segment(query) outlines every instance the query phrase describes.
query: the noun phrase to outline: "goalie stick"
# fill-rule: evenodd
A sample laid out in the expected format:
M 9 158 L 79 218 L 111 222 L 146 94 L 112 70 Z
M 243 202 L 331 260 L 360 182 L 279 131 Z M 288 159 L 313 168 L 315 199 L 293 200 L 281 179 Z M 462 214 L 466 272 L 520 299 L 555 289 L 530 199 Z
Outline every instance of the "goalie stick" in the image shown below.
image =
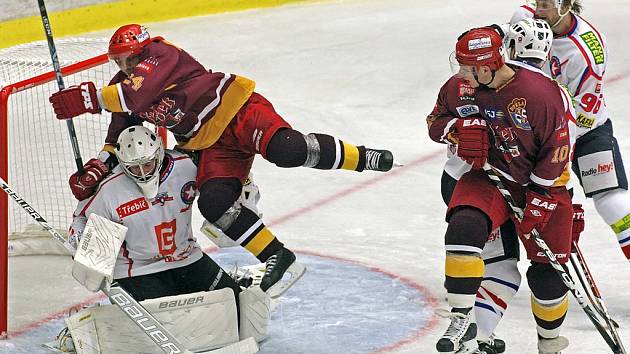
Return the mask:
M 610 348 L 616 354 L 624 354 L 626 353 L 621 344 L 615 341 L 595 313 L 595 310 L 585 301 L 584 297 L 575 284 L 571 276 L 557 260 L 554 254 L 535 228 L 530 235 L 549 261 L 551 265 L 558 274 L 578 303 Z M 501 194 L 504 200 L 512 210 L 518 221 L 522 220 L 524 212 L 521 208 L 517 206 L 512 196 L 501 180 L 497 171 L 487 161 L 483 168 L 489 178 Z
M 49 49 L 59 91 L 63 90 L 65 87 L 58 58 L 55 44 L 53 38 L 50 23 L 45 5 L 44 0 L 38 0 L 39 9 L 46 36 L 47 42 Z M 78 170 L 82 173 L 84 172 L 83 164 L 75 128 L 72 119 L 67 119 L 66 122 L 76 165 Z

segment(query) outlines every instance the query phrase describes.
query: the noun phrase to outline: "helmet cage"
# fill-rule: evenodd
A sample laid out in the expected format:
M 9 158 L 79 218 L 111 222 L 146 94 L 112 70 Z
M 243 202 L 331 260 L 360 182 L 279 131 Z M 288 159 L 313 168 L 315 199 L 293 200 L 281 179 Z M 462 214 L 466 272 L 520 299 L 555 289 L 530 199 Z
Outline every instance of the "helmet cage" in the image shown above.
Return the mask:
M 121 133 L 118 139 L 116 150 L 116 154 L 124 173 L 136 183 L 146 197 L 153 198 L 157 193 L 159 182 L 160 169 L 164 156 L 164 147 L 161 139 L 154 133 L 147 128 L 142 126 L 134 126 L 127 129 Z M 145 165 L 151 162 L 155 162 L 152 171 L 145 172 Z
M 553 37 L 553 33 L 550 26 L 546 21 L 539 19 L 526 18 L 511 26 L 508 31 L 505 38 L 505 46 L 514 50 L 513 59 L 517 60 L 532 59 L 537 59 L 543 61 L 547 59 L 552 43 Z

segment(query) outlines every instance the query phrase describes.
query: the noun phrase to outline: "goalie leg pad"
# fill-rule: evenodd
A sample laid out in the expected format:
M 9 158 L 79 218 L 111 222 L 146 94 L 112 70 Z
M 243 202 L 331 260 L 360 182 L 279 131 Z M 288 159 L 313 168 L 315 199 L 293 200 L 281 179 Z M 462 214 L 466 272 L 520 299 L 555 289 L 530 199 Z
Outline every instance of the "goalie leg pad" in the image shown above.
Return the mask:
M 205 351 L 226 346 L 239 341 L 236 304 L 233 290 L 227 289 L 165 297 L 144 301 L 140 303 L 181 342 L 183 346 L 192 351 Z M 136 352 L 161 351 L 117 306 L 105 305 L 80 311 L 66 320 L 78 354 Z
M 269 326 L 271 306 L 271 299 L 267 293 L 263 292 L 258 286 L 245 289 L 239 294 L 240 310 L 240 324 L 239 333 L 241 340 L 250 337 L 254 338 L 258 342 L 262 341 L 268 337 L 269 333 Z

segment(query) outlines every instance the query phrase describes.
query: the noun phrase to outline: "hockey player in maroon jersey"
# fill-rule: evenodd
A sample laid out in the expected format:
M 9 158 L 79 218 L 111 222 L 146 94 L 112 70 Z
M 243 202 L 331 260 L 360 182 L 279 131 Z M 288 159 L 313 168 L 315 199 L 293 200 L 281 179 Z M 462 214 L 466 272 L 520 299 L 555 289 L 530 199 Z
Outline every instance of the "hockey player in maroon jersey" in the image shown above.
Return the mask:
M 449 304 L 452 308 L 447 317 L 451 318 L 451 324 L 435 346 L 440 353 L 470 353 L 476 350 L 476 326 L 473 308 L 477 291 L 484 275 L 484 263 L 480 255 L 490 232 L 513 216 L 502 196 L 480 168 L 487 162 L 498 170 L 516 201 L 525 209 L 525 217 L 516 227 L 531 263 L 526 275 L 532 294 L 532 311 L 536 320 L 540 353 L 555 353 L 567 346 L 569 342 L 558 334 L 568 307 L 567 288 L 529 236 L 533 228 L 537 229 L 561 263 L 566 262 L 571 246 L 571 228 L 573 212 L 570 195 L 564 186 L 569 176 L 568 165 L 571 147 L 566 117 L 571 100 L 552 80 L 541 73 L 526 69 L 524 64 L 504 62 L 501 36 L 494 29 L 480 28 L 471 30 L 460 37 L 457 43 L 455 56 L 460 67 L 459 74 L 454 76 L 441 88 L 435 108 L 427 118 L 430 138 L 438 142 L 457 145 L 456 155 L 472 165 L 472 170 L 464 174 L 457 183 L 447 210 L 448 227 L 445 238 L 446 250 L 446 283 Z
M 145 27 L 135 24 L 120 27 L 110 39 L 108 55 L 121 69 L 106 87 L 97 89 L 92 82 L 85 82 L 53 94 L 50 99 L 58 119 L 71 118 L 83 113 L 99 113 L 103 108 L 113 113 L 103 151 L 110 151 L 120 132 L 126 128 L 146 121 L 168 128 L 175 136 L 180 150 L 199 153 L 197 182 L 200 189 L 198 205 L 203 216 L 228 236 L 267 264 L 267 271 L 260 286 L 266 291 L 280 280 L 286 271 L 299 278 L 304 269 L 295 262 L 295 255 L 276 238 L 257 215 L 237 202 L 244 181 L 247 177 L 256 153 L 280 167 L 294 167 L 303 166 L 320 169 L 336 169 L 389 171 L 393 165 L 393 157 L 390 151 L 355 146 L 325 134 L 313 133 L 305 135 L 294 129 L 275 110 L 269 101 L 254 91 L 255 82 L 238 75 L 209 71 L 187 53 L 160 37 L 151 38 Z M 79 200 L 89 197 L 109 168 L 98 159 L 91 159 L 86 165 L 84 174 L 75 173 L 70 179 L 72 191 Z M 101 160 L 108 159 L 104 153 Z

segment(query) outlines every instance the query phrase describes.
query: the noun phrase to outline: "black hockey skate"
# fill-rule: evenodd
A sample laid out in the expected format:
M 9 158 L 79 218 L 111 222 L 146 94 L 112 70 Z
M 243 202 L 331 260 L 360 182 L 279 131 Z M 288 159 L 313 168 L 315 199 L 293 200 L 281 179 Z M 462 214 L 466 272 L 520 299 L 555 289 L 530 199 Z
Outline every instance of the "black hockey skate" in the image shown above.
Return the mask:
M 366 148 L 365 151 L 365 166 L 364 170 L 371 170 L 385 172 L 391 170 L 394 164 L 393 154 L 387 150 L 378 150 Z
M 295 254 L 291 251 L 283 247 L 278 251 L 267 259 L 266 264 L 266 271 L 260 283 L 260 286 L 262 290 L 269 294 L 270 298 L 276 298 L 280 296 L 290 288 L 304 273 L 306 269 L 303 265 L 297 262 Z M 289 278 L 283 277 L 287 272 L 290 276 Z
M 436 345 L 437 352 L 451 354 L 455 353 L 460 354 L 479 353 L 476 339 L 477 331 L 477 326 L 474 320 L 474 310 L 471 308 L 454 308 L 449 312 L 445 311 L 439 314 L 440 316 L 450 318 L 451 322 L 446 331 L 439 340 Z
M 497 354 L 504 353 L 506 348 L 505 343 L 502 339 L 497 338 L 492 335 L 486 340 L 478 340 L 479 352 L 483 354 Z

